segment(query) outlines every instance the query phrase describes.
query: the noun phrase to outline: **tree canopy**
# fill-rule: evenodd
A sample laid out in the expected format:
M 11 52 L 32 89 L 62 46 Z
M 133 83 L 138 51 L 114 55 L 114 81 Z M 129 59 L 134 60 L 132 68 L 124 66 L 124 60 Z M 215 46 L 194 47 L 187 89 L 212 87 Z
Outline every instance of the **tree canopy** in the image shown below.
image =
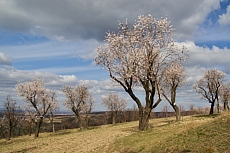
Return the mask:
M 139 123 L 139 130 L 146 130 L 148 126 L 148 120 L 150 112 L 154 108 L 159 104 L 161 100 L 160 94 L 158 91 L 158 99 L 155 103 L 154 100 L 155 95 L 159 89 L 159 79 L 163 74 L 164 69 L 171 65 L 175 61 L 179 62 L 187 58 L 187 49 L 183 47 L 184 48 L 179 49 L 175 44 L 172 38 L 174 29 L 166 17 L 164 20 L 163 18 L 159 19 L 153 18 L 150 14 L 146 16 L 143 15 L 139 16 L 137 21 L 131 26 L 127 19 L 125 23 L 119 23 L 119 32 L 117 33 L 111 32 L 113 33 L 108 32 L 105 40 L 107 43 L 103 46 L 99 46 L 97 49 L 98 54 L 95 59 L 96 64 L 100 66 L 108 71 L 112 79 L 124 88 L 124 89 L 136 103 L 138 105 L 140 118 Z M 143 88 L 145 92 L 145 103 L 146 104 L 142 105 L 141 101 L 136 95 L 133 89 L 135 86 L 139 86 Z

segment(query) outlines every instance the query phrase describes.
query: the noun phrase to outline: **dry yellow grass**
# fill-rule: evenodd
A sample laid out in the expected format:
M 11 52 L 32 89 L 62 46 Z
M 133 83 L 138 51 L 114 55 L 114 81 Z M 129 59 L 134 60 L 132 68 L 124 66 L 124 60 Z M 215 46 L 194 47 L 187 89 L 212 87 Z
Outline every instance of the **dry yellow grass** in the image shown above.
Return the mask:
M 123 139 L 128 136 L 138 131 L 138 122 L 130 122 L 128 123 L 118 124 L 114 126 L 110 125 L 100 126 L 101 127 L 96 127 L 90 130 L 79 131 L 78 129 L 58 131 L 57 133 L 41 133 L 39 138 L 36 139 L 32 136 L 25 136 L 14 138 L 10 141 L 4 140 L 0 140 L 0 152 L 4 153 L 21 152 L 37 152 L 35 153 L 44 152 L 93 152 L 106 152 L 111 149 L 111 145 L 112 147 L 115 141 L 116 142 Z M 161 126 L 168 124 L 175 119 L 173 118 L 162 119 L 156 119 L 150 120 L 150 126 L 157 131 L 160 129 L 164 131 L 168 131 L 168 127 L 161 128 Z M 185 117 L 183 122 L 178 123 L 186 128 L 193 128 L 198 125 L 197 122 L 203 122 L 202 118 L 194 120 L 190 117 Z M 176 124 L 170 124 L 170 126 L 176 126 Z
M 137 131 L 137 122 L 130 122 L 132 123 L 120 124 L 114 126 L 110 125 L 101 126 L 90 130 L 80 131 L 77 129 L 60 131 L 56 133 L 41 133 L 39 138 L 36 139 L 32 136 L 24 136 L 16 138 L 9 141 L 5 140 L 0 140 L 0 152 L 6 153 L 11 152 L 68 152 L 98 152 L 96 150 L 105 151 L 107 147 L 117 139 L 124 137 L 131 134 L 135 131 Z

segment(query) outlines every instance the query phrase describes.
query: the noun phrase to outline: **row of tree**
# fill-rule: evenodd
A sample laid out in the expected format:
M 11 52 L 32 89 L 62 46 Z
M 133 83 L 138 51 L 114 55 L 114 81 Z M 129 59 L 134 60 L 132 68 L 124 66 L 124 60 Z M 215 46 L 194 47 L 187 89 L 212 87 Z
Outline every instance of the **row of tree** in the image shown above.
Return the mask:
M 180 121 L 180 110 L 176 102 L 176 93 L 178 88 L 183 86 L 186 82 L 186 71 L 182 65 L 184 61 L 187 61 L 189 57 L 189 51 L 184 47 L 180 48 L 176 46 L 172 37 L 174 29 L 167 18 L 156 19 L 150 15 L 146 16 L 139 16 L 137 21 L 132 25 L 127 21 L 124 23 L 119 23 L 119 29 L 118 33 L 108 32 L 106 38 L 106 44 L 97 48 L 98 55 L 95 58 L 95 63 L 109 72 L 111 79 L 123 88 L 137 105 L 139 112 L 139 130 L 147 130 L 151 111 L 158 106 L 164 96 L 176 113 L 176 119 Z M 57 107 L 57 103 L 56 92 L 44 88 L 42 79 L 37 79 L 30 82 L 20 83 L 16 86 L 19 95 L 25 98 L 28 107 L 26 109 L 27 114 L 36 125 L 35 137 L 38 137 L 40 127 L 46 114 L 51 114 Z M 202 95 L 202 98 L 207 99 L 211 105 L 210 114 L 213 114 L 213 110 L 216 100 L 219 105 L 219 100 L 223 100 L 227 110 L 229 98 L 229 84 L 225 83 L 226 74 L 218 69 L 212 69 L 206 71 L 201 79 L 197 81 L 193 87 L 196 91 Z M 86 114 L 85 120 L 87 120 L 89 114 L 93 106 L 93 99 L 86 85 L 74 87 L 66 86 L 61 90 L 65 93 L 66 99 L 64 105 L 75 113 L 78 119 L 80 128 L 82 129 L 80 113 Z M 109 95 L 103 100 L 103 104 L 112 109 L 116 106 L 122 108 L 125 104 L 124 100 L 119 100 L 115 95 Z M 145 100 L 143 103 L 137 95 L 136 88 L 142 88 L 145 94 Z M 113 115 L 116 116 L 116 110 Z
M 229 106 L 228 103 L 230 99 L 230 85 L 226 80 L 226 74 L 216 68 L 214 69 L 209 69 L 206 71 L 205 72 L 202 78 L 195 83 L 193 87 L 200 95 L 201 93 L 201 98 L 206 100 L 211 104 L 210 111 L 209 115 L 213 115 L 214 111 L 214 107 L 216 102 L 217 102 L 217 107 L 218 113 L 220 110 L 220 100 L 224 105 L 224 110 L 229 110 Z
M 44 87 L 44 81 L 41 79 L 34 79 L 31 81 L 17 84 L 16 87 L 19 95 L 23 97 L 26 103 L 23 112 L 20 107 L 16 106 L 16 101 L 12 100 L 10 96 L 7 96 L 4 106 L 6 109 L 3 119 L 7 121 L 2 122 L 5 122 L 9 131 L 8 139 L 10 139 L 13 130 L 23 118 L 36 125 L 35 133 L 35 137 L 39 136 L 40 129 L 42 124 L 45 117 L 47 117 L 53 126 L 53 131 L 55 131 L 53 122 L 54 118 L 54 113 L 58 108 L 58 102 L 56 92 L 48 89 Z M 84 128 L 82 124 L 82 118 L 84 118 L 86 123 L 85 127 L 88 127 L 88 122 L 89 116 L 93 108 L 94 101 L 92 96 L 89 92 L 87 85 L 80 85 L 75 87 L 65 86 L 61 89 L 64 93 L 66 98 L 63 104 L 77 116 L 78 126 L 82 129 Z M 112 113 L 113 124 L 115 124 L 117 114 L 126 108 L 126 102 L 123 98 L 119 98 L 117 94 L 112 93 L 102 99 L 102 104 L 108 108 Z M 25 112 L 25 114 L 22 113 Z
M 185 47 L 179 48 L 175 43 L 172 37 L 174 34 L 174 30 L 167 18 L 160 18 L 162 19 L 153 18 L 150 14 L 146 16 L 144 15 L 139 16 L 137 21 L 132 26 L 126 19 L 126 23 L 119 23 L 119 30 L 117 33 L 113 32 L 108 32 L 105 38 L 106 44 L 97 48 L 98 55 L 95 58 L 96 64 L 108 71 L 111 78 L 114 81 L 123 88 L 137 105 L 139 110 L 139 130 L 147 130 L 149 121 L 149 117 L 152 109 L 156 108 L 161 101 L 163 96 L 165 98 L 176 112 L 177 120 L 179 120 L 180 115 L 180 111 L 176 103 L 176 93 L 177 89 L 186 83 L 186 72 L 182 65 L 184 61 L 187 61 L 189 57 L 189 52 Z M 213 114 L 213 109 L 216 101 L 219 101 L 219 96 L 225 103 L 226 108 L 228 108 L 227 101 L 229 101 L 229 90 L 229 85 L 223 84 L 226 74 L 216 69 L 211 70 L 207 70 L 202 78 L 195 83 L 194 88 L 197 92 L 201 94 L 203 98 L 208 100 L 211 105 L 210 114 Z M 145 95 L 145 100 L 144 102 L 139 98 L 135 92 L 136 87 L 143 88 Z
M 43 80 L 39 79 L 35 79 L 30 82 L 20 83 L 16 85 L 19 95 L 24 97 L 26 102 L 25 108 L 23 111 L 20 107 L 16 105 L 16 101 L 12 100 L 10 96 L 7 96 L 4 106 L 6 110 L 2 119 L 1 118 L 1 122 L 6 124 L 0 124 L 0 126 L 5 125 L 8 132 L 8 139 L 10 139 L 12 132 L 19 122 L 23 121 L 29 125 L 29 130 L 31 135 L 32 124 L 36 125 L 35 133 L 35 137 L 38 137 L 41 125 L 43 121 L 44 117 L 47 117 L 53 127 L 53 131 L 55 131 L 53 120 L 54 118 L 54 113 L 58 108 L 56 92 L 49 90 L 45 88 Z M 203 77 L 194 84 L 194 88 L 202 95 L 202 98 L 206 99 L 211 103 L 210 114 L 213 114 L 214 105 L 217 100 L 217 109 L 219 113 L 220 107 L 219 98 L 223 104 L 224 111 L 229 109 L 228 103 L 230 99 L 230 88 L 229 84 L 225 84 L 224 80 L 225 74 L 217 69 L 212 70 L 208 70 L 205 72 Z M 81 130 L 84 127 L 88 127 L 88 120 L 91 112 L 93 108 L 93 97 L 89 92 L 87 86 L 83 85 L 74 87 L 68 86 L 64 86 L 62 89 L 66 97 L 66 99 L 63 103 L 67 108 L 73 111 L 77 118 L 78 126 Z M 106 96 L 102 98 L 102 104 L 111 112 L 112 124 L 116 124 L 116 116 L 125 110 L 127 105 L 125 99 L 119 98 L 117 94 L 111 93 Z M 184 108 L 180 105 L 179 107 L 175 104 L 176 95 L 176 90 L 172 101 L 171 102 L 163 92 L 162 94 L 173 108 L 175 112 L 176 116 L 176 120 L 180 120 L 180 112 L 183 111 L 184 113 Z M 165 113 L 166 117 L 168 116 L 169 108 L 167 105 L 162 108 L 162 113 Z M 196 112 L 192 104 L 189 109 L 198 113 L 203 111 L 198 108 Z M 85 119 L 83 126 L 82 119 Z M 5 127 L 0 127 L 1 131 Z M 136 112 L 136 108 L 132 111 Z M 207 111 L 208 107 L 204 109 Z M 174 107 L 178 107 L 177 109 Z

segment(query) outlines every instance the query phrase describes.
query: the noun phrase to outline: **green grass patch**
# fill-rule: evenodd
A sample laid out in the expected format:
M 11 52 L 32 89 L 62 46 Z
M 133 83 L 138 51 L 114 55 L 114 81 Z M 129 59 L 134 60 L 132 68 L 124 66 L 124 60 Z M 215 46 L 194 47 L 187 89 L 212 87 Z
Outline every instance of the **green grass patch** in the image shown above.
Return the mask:
M 128 152 L 132 153 L 139 152 L 163 153 L 174 152 L 176 153 L 181 152 L 198 152 L 205 153 L 224 152 L 228 152 L 230 149 L 230 115 L 213 116 L 209 116 L 203 115 L 201 116 L 194 116 L 190 121 L 182 122 L 174 122 L 164 125 L 152 128 L 146 131 L 142 132 L 137 132 L 129 136 L 117 141 L 113 146 L 114 146 L 112 151 Z

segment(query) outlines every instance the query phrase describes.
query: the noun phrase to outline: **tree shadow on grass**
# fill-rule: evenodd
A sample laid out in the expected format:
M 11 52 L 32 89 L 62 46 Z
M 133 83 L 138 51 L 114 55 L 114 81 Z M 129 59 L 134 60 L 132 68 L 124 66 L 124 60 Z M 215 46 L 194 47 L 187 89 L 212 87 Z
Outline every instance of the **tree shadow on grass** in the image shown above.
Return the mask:
M 98 129 L 100 127 L 98 126 L 90 126 L 85 129 L 86 131 L 91 130 Z
M 21 149 L 21 150 L 11 152 L 11 153 L 15 153 L 26 152 L 30 152 L 38 147 L 34 146 L 33 147 Z
M 163 120 L 158 122 L 150 123 L 149 124 L 150 129 L 151 128 L 155 128 L 160 127 L 168 126 L 174 123 L 178 123 L 173 119 L 166 119 L 168 120 Z
M 207 115 L 209 114 L 203 114 L 201 115 L 195 115 L 192 117 L 197 118 L 214 118 L 219 116 L 219 114 Z
M 132 126 L 134 127 L 129 127 L 121 129 L 121 131 L 128 132 L 132 132 L 130 133 L 137 132 L 139 131 L 138 126 Z
M 55 133 L 51 133 L 52 136 L 60 136 L 70 134 L 72 132 L 65 130 L 61 131 Z
M 9 145 L 9 144 L 13 144 L 13 143 L 19 143 L 19 142 L 25 141 L 25 138 L 22 138 L 22 139 L 14 139 L 14 138 L 11 138 L 11 140 L 2 141 L 2 142 L 0 142 L 0 147 L 1 145 Z M 1 147 L 0 148 L 1 148 Z
M 130 150 L 125 150 L 123 151 L 119 152 L 121 153 L 138 153 L 138 152 Z

